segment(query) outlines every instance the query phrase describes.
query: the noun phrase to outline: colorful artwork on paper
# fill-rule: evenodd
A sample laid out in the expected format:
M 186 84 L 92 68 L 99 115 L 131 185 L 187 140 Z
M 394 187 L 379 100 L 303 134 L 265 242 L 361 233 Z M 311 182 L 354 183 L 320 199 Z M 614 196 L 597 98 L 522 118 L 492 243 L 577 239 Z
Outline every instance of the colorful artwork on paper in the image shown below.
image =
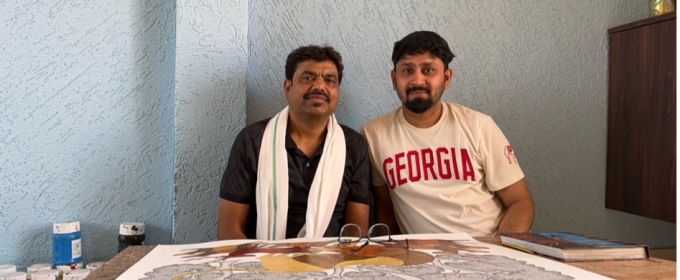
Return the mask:
M 499 246 L 478 242 L 465 233 L 452 234 L 438 234 L 393 236 L 393 242 L 371 242 L 367 244 L 339 244 L 335 238 L 315 239 L 292 239 L 283 241 L 263 242 L 252 240 L 221 241 L 182 245 L 159 245 L 117 279 L 142 279 L 146 280 L 169 279 L 376 279 L 610 279 L 563 263 Z

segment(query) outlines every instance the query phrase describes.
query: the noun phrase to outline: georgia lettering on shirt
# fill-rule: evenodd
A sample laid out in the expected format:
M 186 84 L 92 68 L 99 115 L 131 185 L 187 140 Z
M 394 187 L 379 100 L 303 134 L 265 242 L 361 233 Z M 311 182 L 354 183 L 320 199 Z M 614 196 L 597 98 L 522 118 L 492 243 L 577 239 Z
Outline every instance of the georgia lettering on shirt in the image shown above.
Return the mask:
M 391 189 L 409 182 L 413 182 L 444 179 L 451 179 L 468 181 L 472 182 L 476 179 L 475 172 L 469 153 L 466 148 L 444 147 L 436 148 L 425 148 L 418 150 L 411 150 L 397 153 L 384 159 L 382 163 L 383 175 L 388 186 Z

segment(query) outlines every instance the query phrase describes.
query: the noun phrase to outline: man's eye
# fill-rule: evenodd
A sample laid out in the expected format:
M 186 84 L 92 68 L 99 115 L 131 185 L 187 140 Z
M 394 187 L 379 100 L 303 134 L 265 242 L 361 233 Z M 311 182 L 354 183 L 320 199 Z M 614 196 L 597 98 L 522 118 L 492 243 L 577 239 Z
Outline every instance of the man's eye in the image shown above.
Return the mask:
M 414 71 L 411 69 L 403 69 L 402 72 L 406 74 L 410 74 Z
M 434 71 L 434 69 L 432 68 L 426 68 L 425 70 L 424 68 L 424 73 L 430 73 Z
M 326 83 L 333 85 L 337 83 L 338 82 L 334 79 L 326 79 L 326 81 L 325 79 Z

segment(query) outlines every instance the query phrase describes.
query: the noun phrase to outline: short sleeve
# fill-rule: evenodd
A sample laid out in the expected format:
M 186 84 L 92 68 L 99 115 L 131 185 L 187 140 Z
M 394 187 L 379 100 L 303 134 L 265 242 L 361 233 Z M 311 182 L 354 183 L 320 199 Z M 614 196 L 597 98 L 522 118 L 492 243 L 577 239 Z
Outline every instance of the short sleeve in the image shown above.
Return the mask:
M 223 199 L 239 203 L 249 204 L 253 202 L 255 197 L 256 171 L 252 168 L 257 165 L 253 163 L 251 159 L 259 156 L 255 151 L 251 138 L 245 130 L 242 130 L 236 138 L 232 146 L 227 165 L 222 177 L 219 196 Z
M 351 174 L 350 187 L 350 191 L 348 196 L 348 200 L 365 204 L 370 204 L 371 197 L 369 184 L 370 164 L 368 156 L 368 149 L 363 136 L 357 135 L 360 139 L 354 149 L 357 149 L 357 155 L 355 167 Z
M 483 159 L 483 168 L 486 176 L 485 183 L 490 191 L 498 191 L 524 178 L 524 175 L 517 160 L 514 150 L 509 142 L 495 122 L 489 116 L 481 125 L 480 130 L 481 135 L 480 148 L 480 153 Z
M 372 143 L 371 135 L 367 135 L 366 131 L 362 126 L 359 133 L 365 137 L 367 144 L 367 152 L 369 156 L 370 166 L 370 184 L 373 186 L 382 186 L 387 184 L 383 177 L 379 167 L 380 163 L 376 159 L 376 157 L 374 153 L 375 149 L 371 149 L 373 141 Z

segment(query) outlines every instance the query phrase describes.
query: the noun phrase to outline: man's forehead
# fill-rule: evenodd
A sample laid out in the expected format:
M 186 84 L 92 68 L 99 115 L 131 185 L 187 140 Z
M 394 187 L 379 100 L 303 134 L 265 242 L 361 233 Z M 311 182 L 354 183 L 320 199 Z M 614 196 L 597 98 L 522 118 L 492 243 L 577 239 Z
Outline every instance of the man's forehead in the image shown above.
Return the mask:
M 337 75 L 337 68 L 335 64 L 330 60 L 319 61 L 315 60 L 306 60 L 298 63 L 297 67 L 296 72 L 302 73 L 307 72 L 316 73 L 318 74 L 320 72 L 324 74 L 333 74 Z
M 443 64 L 443 61 L 428 51 L 424 53 L 416 54 L 403 54 L 396 64 L 400 65 L 405 65 L 428 64 Z

